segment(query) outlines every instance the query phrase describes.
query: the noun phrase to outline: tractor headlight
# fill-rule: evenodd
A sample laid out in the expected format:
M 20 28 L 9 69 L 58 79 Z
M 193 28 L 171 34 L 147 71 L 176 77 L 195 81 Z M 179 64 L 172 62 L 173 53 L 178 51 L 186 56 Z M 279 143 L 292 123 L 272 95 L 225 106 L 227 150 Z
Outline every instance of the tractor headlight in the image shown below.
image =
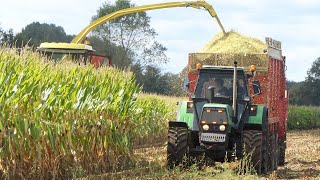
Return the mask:
M 221 130 L 219 131 L 225 131 L 226 128 L 225 125 L 220 125 L 219 129 Z
M 208 131 L 209 130 L 209 126 L 207 124 L 202 126 L 203 130 Z

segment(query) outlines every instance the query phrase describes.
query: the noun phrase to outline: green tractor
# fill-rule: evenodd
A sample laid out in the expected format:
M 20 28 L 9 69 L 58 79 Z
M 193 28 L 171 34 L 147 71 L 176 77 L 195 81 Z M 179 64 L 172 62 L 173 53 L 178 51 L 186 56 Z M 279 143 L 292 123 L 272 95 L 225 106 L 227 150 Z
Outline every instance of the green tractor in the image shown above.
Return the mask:
M 194 91 L 189 101 L 180 102 L 177 114 L 177 120 L 169 122 L 167 151 L 168 155 L 167 159 L 168 167 L 171 168 L 180 164 L 186 158 L 190 161 L 190 157 L 204 156 L 213 162 L 218 161 L 223 162 L 225 159 L 242 158 L 244 153 L 252 153 L 251 162 L 258 173 L 264 173 L 270 170 L 276 169 L 278 164 L 278 152 L 271 148 L 277 149 L 278 145 L 270 145 L 270 137 L 274 137 L 268 129 L 272 122 L 268 122 L 268 108 L 264 105 L 256 105 L 252 103 L 252 97 L 257 96 L 261 93 L 260 81 L 255 80 L 255 67 L 252 65 L 251 73 L 246 74 L 243 67 L 237 68 L 237 62 L 234 62 L 234 66 L 203 66 L 198 67 L 197 78 L 193 81 L 196 82 Z M 189 90 L 190 83 L 187 81 L 184 86 Z M 249 80 L 253 87 L 250 92 Z

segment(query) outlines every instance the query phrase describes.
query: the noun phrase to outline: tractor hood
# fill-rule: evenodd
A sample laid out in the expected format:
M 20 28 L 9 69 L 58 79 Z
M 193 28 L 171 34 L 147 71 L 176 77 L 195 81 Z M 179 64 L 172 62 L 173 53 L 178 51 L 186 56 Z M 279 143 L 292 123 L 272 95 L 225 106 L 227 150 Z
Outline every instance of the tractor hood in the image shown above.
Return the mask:
M 231 106 L 227 104 L 214 103 L 210 103 L 204 98 L 193 98 L 193 102 L 194 114 L 192 130 L 196 131 L 200 131 L 202 127 L 199 127 L 205 124 L 212 125 L 224 125 L 227 127 L 233 126 L 235 124 L 232 122 L 232 118 L 233 110 Z M 228 128 L 224 131 L 229 132 L 230 128 Z
M 199 117 L 200 123 L 200 128 L 202 132 L 230 132 L 230 128 L 229 127 L 233 126 L 233 123 L 231 118 L 233 113 L 233 109 L 228 105 L 224 104 L 208 103 L 203 106 L 200 118 Z M 222 125 L 226 128 L 221 129 L 220 126 Z M 208 127 L 210 128 L 207 130 L 205 129 Z M 204 125 L 206 128 L 203 128 Z

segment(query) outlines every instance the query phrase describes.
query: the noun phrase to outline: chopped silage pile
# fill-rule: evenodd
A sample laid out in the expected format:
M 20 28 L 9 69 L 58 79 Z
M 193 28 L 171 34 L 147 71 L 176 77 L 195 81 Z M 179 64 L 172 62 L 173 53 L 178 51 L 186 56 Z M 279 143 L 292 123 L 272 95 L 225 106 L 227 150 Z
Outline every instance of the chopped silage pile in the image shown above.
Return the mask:
M 218 53 L 239 54 L 248 54 L 263 53 L 263 51 L 267 48 L 265 43 L 261 41 L 258 39 L 242 35 L 238 33 L 233 31 L 228 31 L 225 36 L 222 32 L 213 37 L 203 48 L 199 50 L 199 53 Z
M 193 71 L 196 70 L 196 64 L 200 63 L 204 65 L 223 66 L 233 66 L 233 62 L 236 61 L 238 62 L 238 66 L 247 69 L 252 65 L 256 66 L 258 71 L 263 71 L 267 72 L 268 64 L 268 58 L 266 53 L 263 51 L 267 49 L 266 44 L 258 39 L 242 35 L 239 33 L 233 31 L 229 31 L 224 35 L 222 32 L 213 37 L 202 49 L 195 53 L 189 53 L 189 71 Z

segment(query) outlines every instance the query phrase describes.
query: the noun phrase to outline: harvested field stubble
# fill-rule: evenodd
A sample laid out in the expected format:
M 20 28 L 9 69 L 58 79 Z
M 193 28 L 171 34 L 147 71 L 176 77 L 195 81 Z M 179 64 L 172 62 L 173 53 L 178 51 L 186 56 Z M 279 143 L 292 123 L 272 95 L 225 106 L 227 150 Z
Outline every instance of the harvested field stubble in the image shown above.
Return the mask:
M 286 163 L 284 167 L 280 167 L 276 173 L 277 179 L 320 179 L 320 129 L 316 129 L 314 130 L 292 131 L 287 134 Z

